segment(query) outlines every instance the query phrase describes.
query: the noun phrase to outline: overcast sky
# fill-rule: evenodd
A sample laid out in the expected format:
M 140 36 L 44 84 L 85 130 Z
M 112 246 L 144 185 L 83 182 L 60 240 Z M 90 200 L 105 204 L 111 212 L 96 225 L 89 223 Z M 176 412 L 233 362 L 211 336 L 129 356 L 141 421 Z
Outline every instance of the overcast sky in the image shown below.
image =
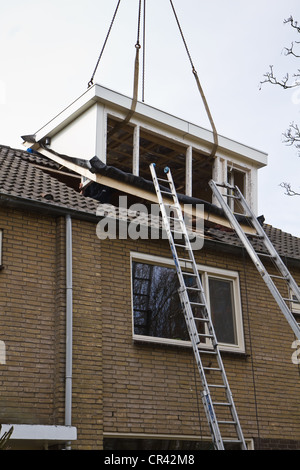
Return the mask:
M 292 15 L 297 19 L 299 0 L 254 0 L 246 2 L 241 0 L 173 0 L 196 69 L 203 87 L 219 134 L 268 153 L 269 165 L 259 173 L 259 214 L 264 214 L 266 222 L 289 233 L 300 236 L 299 208 L 300 196 L 288 197 L 278 185 L 283 181 L 288 182 L 300 192 L 300 160 L 294 148 L 283 145 L 282 134 L 292 121 L 300 122 L 300 90 L 286 91 L 267 84 L 259 91 L 259 84 L 271 64 L 280 78 L 288 71 L 292 74 L 298 67 L 297 59 L 283 55 L 283 48 L 299 38 L 289 25 L 284 25 L 282 21 Z M 0 0 L 1 9 L 0 50 L 0 143 L 11 147 L 22 148 L 21 135 L 34 133 L 86 90 L 110 24 L 118 0 Z M 168 0 L 147 0 L 145 103 L 210 129 L 183 44 Z M 138 0 L 121 0 L 120 8 L 94 82 L 132 97 L 134 48 L 137 31 Z

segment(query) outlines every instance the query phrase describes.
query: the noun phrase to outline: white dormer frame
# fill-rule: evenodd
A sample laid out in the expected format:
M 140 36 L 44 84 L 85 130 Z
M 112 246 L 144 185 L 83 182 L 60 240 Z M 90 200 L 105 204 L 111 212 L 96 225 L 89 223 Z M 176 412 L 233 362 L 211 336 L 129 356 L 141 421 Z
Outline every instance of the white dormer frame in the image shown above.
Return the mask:
M 36 141 L 38 142 L 48 137 L 51 143 L 49 148 L 59 153 L 89 160 L 96 155 L 106 164 L 107 142 L 107 116 L 121 120 L 125 119 L 132 103 L 132 99 L 96 84 L 89 89 L 80 97 L 36 133 Z M 133 116 L 130 121 L 130 125 L 133 126 L 133 140 L 132 173 L 139 176 L 139 137 L 143 130 L 179 146 L 184 149 L 186 154 L 185 171 L 185 193 L 189 196 L 193 195 L 192 177 L 193 173 L 192 160 L 193 150 L 209 158 L 214 144 L 213 132 L 152 107 L 144 103 L 138 102 Z M 257 170 L 267 165 L 267 154 L 222 136 L 218 136 L 219 145 L 213 165 L 212 174 L 213 179 L 219 183 L 227 182 L 227 169 L 230 165 L 245 172 L 246 178 L 246 198 L 255 213 L 257 208 Z
M 258 180 L 258 168 L 253 164 L 249 162 L 245 163 L 241 160 L 235 159 L 230 156 L 224 156 L 222 157 L 218 156 L 215 161 L 214 167 L 213 178 L 216 182 L 223 183 L 228 183 L 234 185 L 237 183 L 235 181 L 228 178 L 228 174 L 232 171 L 236 170 L 240 172 L 244 173 L 244 191 L 242 191 L 244 196 L 254 213 L 257 214 L 258 206 L 258 196 L 257 192 Z M 213 195 L 213 203 L 217 205 L 218 203 Z

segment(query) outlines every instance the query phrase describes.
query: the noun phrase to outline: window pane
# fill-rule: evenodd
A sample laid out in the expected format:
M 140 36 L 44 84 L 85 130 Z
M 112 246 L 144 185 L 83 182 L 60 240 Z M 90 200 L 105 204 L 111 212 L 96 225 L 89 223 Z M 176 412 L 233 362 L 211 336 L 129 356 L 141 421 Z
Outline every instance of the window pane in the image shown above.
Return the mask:
M 126 439 L 118 438 L 104 438 L 103 442 L 104 446 L 104 450 L 110 450 L 108 451 L 117 450 L 121 451 L 124 450 L 143 450 L 147 451 L 170 450 L 180 451 L 181 450 L 214 450 L 212 442 L 208 441 L 204 441 L 170 440 L 166 439 L 162 440 L 156 439 L 144 439 L 130 438 Z
M 233 282 L 225 280 L 213 278 L 209 278 L 210 307 L 212 319 L 218 341 L 222 343 L 237 344 L 237 341 L 235 327 L 235 317 L 233 297 Z
M 178 291 L 179 285 L 176 270 L 171 268 L 162 266 L 157 266 L 145 263 L 133 262 L 133 301 L 134 323 L 134 334 L 189 341 L 189 337 L 186 326 L 183 312 L 181 306 Z

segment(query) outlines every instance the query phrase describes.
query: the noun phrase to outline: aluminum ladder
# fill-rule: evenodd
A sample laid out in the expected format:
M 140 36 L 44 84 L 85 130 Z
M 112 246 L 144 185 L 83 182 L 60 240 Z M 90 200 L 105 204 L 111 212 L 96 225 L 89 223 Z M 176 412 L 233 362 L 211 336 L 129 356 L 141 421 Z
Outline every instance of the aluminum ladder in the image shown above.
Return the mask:
M 201 397 L 213 442 L 214 448 L 218 450 L 226 450 L 226 445 L 235 445 L 241 450 L 247 450 L 245 442 L 232 395 L 226 375 L 216 336 L 209 312 L 201 280 L 194 257 L 189 234 L 187 230 L 182 211 L 177 195 L 170 169 L 166 167 L 164 171 L 164 178 L 158 178 L 156 173 L 155 164 L 151 163 L 150 169 L 162 216 L 163 224 L 167 234 L 180 286 L 178 290 L 181 304 L 184 314 L 186 323 L 202 385 Z M 167 182 L 169 187 L 163 187 Z
M 239 188 L 228 184 L 219 184 L 212 180 L 210 180 L 209 185 L 213 193 L 220 204 L 230 224 L 237 234 L 244 246 L 253 262 L 277 303 L 292 329 L 297 339 L 300 339 L 300 325 L 296 320 L 292 312 L 292 305 L 295 303 L 300 303 L 300 289 L 265 232 L 262 226 L 249 206 Z M 246 233 L 243 229 L 236 215 L 243 215 L 249 226 L 253 228 L 255 233 Z M 235 200 L 241 207 L 244 212 L 241 214 L 234 213 L 227 202 L 231 199 Z M 267 260 L 272 261 L 278 271 L 277 275 L 270 274 L 262 260 Z M 251 242 L 251 239 L 260 241 L 263 246 L 262 252 L 256 250 Z M 279 290 L 279 282 L 287 287 L 287 297 L 283 297 Z M 223 194 L 219 189 L 219 187 L 224 188 L 227 194 Z

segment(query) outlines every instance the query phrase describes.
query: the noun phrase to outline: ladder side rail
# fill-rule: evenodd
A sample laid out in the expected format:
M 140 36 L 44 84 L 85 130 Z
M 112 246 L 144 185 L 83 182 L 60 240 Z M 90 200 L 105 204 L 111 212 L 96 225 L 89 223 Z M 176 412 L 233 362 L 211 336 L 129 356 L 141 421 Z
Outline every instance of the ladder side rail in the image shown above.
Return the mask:
M 163 218 L 176 268 L 179 275 L 180 283 L 182 287 L 179 291 L 180 298 L 185 316 L 191 339 L 193 349 L 203 386 L 202 400 L 210 428 L 212 432 L 212 436 L 218 449 L 223 451 L 224 445 L 212 401 L 209 388 L 204 371 L 198 347 L 199 344 L 198 333 L 190 302 L 187 291 L 187 287 L 182 273 L 168 218 L 166 212 L 165 207 L 154 168 L 153 163 L 150 168 Z M 243 450 L 247 450 L 243 434 L 241 428 L 224 367 L 220 353 L 213 325 L 208 310 L 204 292 L 195 260 L 189 237 L 184 220 L 180 204 L 179 204 L 173 180 L 170 171 L 164 171 L 166 172 L 173 199 L 174 207 L 177 212 L 178 218 L 181 224 L 181 231 L 185 239 L 186 247 L 182 246 L 188 251 L 191 265 L 188 269 L 193 269 L 197 281 L 198 291 L 205 315 L 210 336 L 222 376 L 226 391 L 226 395 L 229 403 L 232 416 L 235 422 L 237 436 Z
M 273 260 L 283 277 L 285 277 L 287 282 L 300 303 L 300 289 L 298 285 L 285 264 L 263 228 L 257 219 L 238 187 L 235 188 L 245 209 L 251 216 L 251 222 L 254 227 L 259 235 L 263 236 L 263 242 L 269 253 L 273 258 Z
M 241 428 L 238 416 L 229 383 L 225 371 L 219 348 L 216 338 L 216 336 L 209 312 L 206 306 L 205 311 L 208 321 L 207 328 L 208 326 L 209 334 L 214 337 L 211 340 L 216 356 L 217 362 L 221 370 L 222 380 L 225 386 L 225 391 L 229 404 L 230 402 L 232 416 L 236 424 L 236 430 L 238 438 L 240 441 L 243 450 L 247 450 L 247 448 Z M 220 433 L 219 428 L 217 424 L 214 410 L 212 405 L 210 391 L 208 386 L 206 386 L 202 399 L 206 413 L 211 415 L 211 419 L 213 422 L 214 433 L 218 436 Z M 187 244 L 189 248 L 190 255 L 193 260 L 193 263 L 196 269 L 194 270 L 197 277 L 197 281 L 201 288 L 200 290 L 201 300 L 207 307 L 207 304 L 203 288 L 201 282 L 191 246 L 189 237 L 184 223 L 182 223 L 184 230 Z M 196 360 L 200 374 L 203 375 L 205 381 L 207 384 L 206 377 L 203 373 L 202 364 L 197 342 L 196 345 L 192 343 Z M 169 181 L 174 185 L 171 174 Z M 183 222 L 182 211 L 181 213 L 181 219 Z M 181 212 L 181 208 L 179 204 L 179 209 Z
M 215 182 L 212 179 L 209 184 L 215 196 L 223 209 L 226 216 L 229 221 L 239 237 L 243 243 L 248 253 L 256 267 L 263 277 L 265 273 L 265 268 L 262 262 L 258 259 L 250 242 L 228 205 L 224 200 L 223 197 L 219 191 Z
M 300 339 L 300 330 L 299 326 L 287 305 L 283 299 L 278 289 L 274 283 L 270 276 L 266 270 L 263 264 L 258 257 L 253 247 L 228 205 L 224 200 L 217 188 L 215 182 L 211 180 L 209 184 L 213 191 L 217 199 L 220 203 L 226 215 L 232 226 L 235 230 L 246 249 L 253 262 L 261 275 L 263 279 L 277 303 L 282 312 L 286 318 L 292 329 L 297 338 Z M 243 201 L 243 195 L 241 200 Z
M 207 301 L 206 300 L 204 290 L 200 278 L 195 259 L 193 251 L 191 246 L 189 234 L 187 230 L 183 215 L 182 210 L 177 198 L 176 193 L 176 189 L 170 171 L 168 171 L 167 174 L 168 182 L 169 182 L 174 203 L 176 209 L 179 217 L 178 218 L 181 225 L 181 229 L 184 237 L 185 238 L 186 248 L 190 258 L 194 273 L 196 276 L 196 281 L 199 292 L 201 297 L 201 301 L 207 305 Z
M 213 440 L 219 450 L 224 450 L 224 447 L 211 398 L 209 389 L 203 367 L 198 348 L 198 333 L 185 287 L 185 283 L 180 264 L 178 260 L 177 251 L 174 242 L 169 222 L 160 190 L 153 163 L 150 168 L 160 207 L 165 229 L 166 230 L 173 258 L 181 287 L 179 290 L 179 294 L 182 305 L 193 350 L 204 390 L 202 395 L 202 399 L 206 415 L 211 430 Z M 197 284 L 201 283 L 198 272 L 197 273 Z M 176 204 L 176 209 L 178 212 L 178 207 Z
M 230 387 L 226 374 L 217 341 L 214 329 L 207 306 L 207 304 L 204 292 L 199 275 L 189 237 L 183 217 L 182 210 L 177 198 L 175 185 L 170 171 L 167 171 L 167 176 L 176 209 L 180 215 L 179 217 L 186 241 L 190 257 L 193 261 L 194 271 L 197 277 L 197 281 L 200 288 L 201 301 L 205 304 L 206 308 L 205 309 L 208 320 L 208 325 L 209 334 L 214 337 L 211 340 L 216 356 L 219 367 L 221 369 L 222 379 L 225 386 L 226 394 L 228 401 L 230 404 L 231 413 L 233 418 L 236 423 L 236 431 L 243 450 L 247 450 L 247 448 L 241 428 L 238 416 L 233 399 L 232 393 Z M 203 395 L 203 403 L 207 413 L 212 413 L 210 405 L 211 399 L 209 388 Z M 198 356 L 201 364 L 200 353 L 196 344 L 195 355 Z
M 199 351 L 198 346 L 198 338 L 197 329 L 194 321 L 193 320 L 193 314 L 189 302 L 188 295 L 183 288 L 179 289 L 179 293 L 190 336 L 191 342 L 197 366 L 200 376 L 203 388 L 201 396 L 206 416 L 210 429 L 213 440 L 218 450 L 224 450 L 224 446 L 212 401 L 210 392 Z
M 189 235 L 184 221 L 181 207 L 177 200 L 176 191 L 172 176 L 170 171 L 167 172 L 167 177 L 172 191 L 174 203 L 178 212 L 181 224 L 182 229 L 189 254 L 192 264 L 194 273 L 196 276 L 196 280 L 199 291 L 200 297 L 201 302 L 205 304 L 206 307 L 205 310 L 206 317 L 209 321 L 208 325 L 209 329 L 209 332 L 215 339 L 213 346 L 216 347 L 218 354 L 218 358 L 221 364 L 222 360 L 219 351 L 218 344 L 216 339 L 216 335 L 207 306 L 208 305 L 198 270 L 193 251 L 191 245 Z

